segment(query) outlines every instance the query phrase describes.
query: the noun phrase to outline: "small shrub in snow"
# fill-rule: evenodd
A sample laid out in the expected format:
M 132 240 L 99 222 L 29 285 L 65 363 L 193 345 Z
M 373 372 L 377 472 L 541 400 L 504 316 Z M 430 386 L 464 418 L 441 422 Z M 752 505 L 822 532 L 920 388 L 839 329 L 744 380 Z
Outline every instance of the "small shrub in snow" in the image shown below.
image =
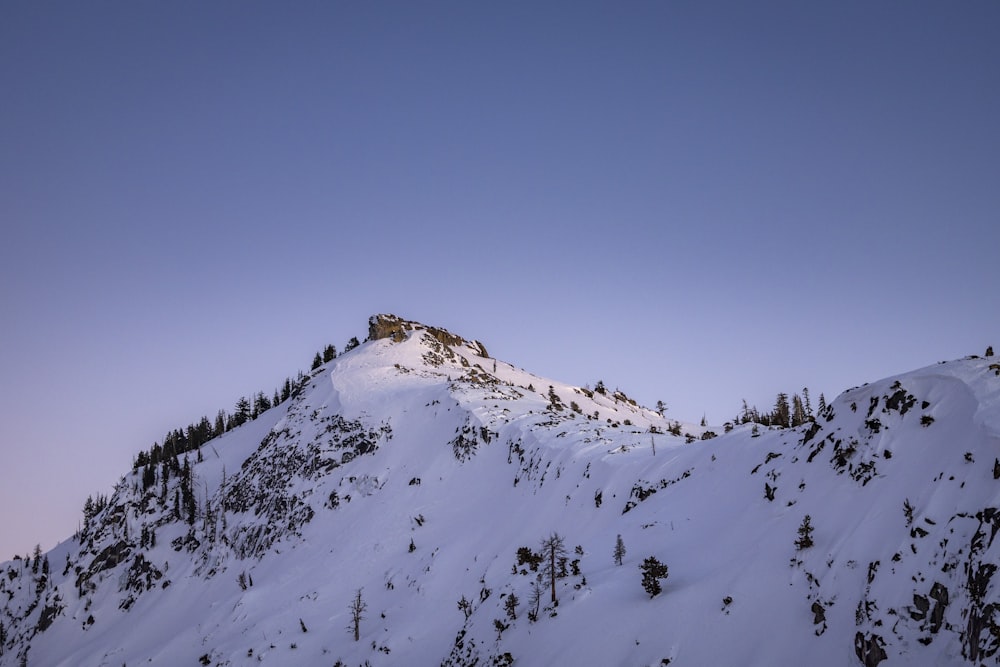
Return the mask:
M 516 554 L 518 567 L 527 563 L 531 571 L 536 571 L 543 560 L 543 556 L 534 552 L 528 547 L 523 546 L 518 548 Z
M 802 550 L 811 547 L 814 543 L 812 537 L 813 528 L 811 525 L 811 518 L 809 514 L 805 515 L 801 524 L 798 530 L 798 537 L 795 542 L 796 550 Z
M 465 620 L 468 620 L 471 615 L 472 611 L 472 603 L 463 595 L 457 603 L 457 607 L 463 614 Z

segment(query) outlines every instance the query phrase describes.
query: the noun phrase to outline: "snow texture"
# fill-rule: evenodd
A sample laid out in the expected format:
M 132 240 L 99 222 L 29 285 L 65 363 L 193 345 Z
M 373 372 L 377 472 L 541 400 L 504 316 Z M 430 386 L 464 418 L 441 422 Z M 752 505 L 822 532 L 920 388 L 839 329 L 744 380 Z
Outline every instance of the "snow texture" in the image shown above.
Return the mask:
M 1000 559 L 1000 369 L 991 358 L 970 358 L 936 365 L 846 391 L 811 422 L 794 429 L 680 425 L 681 437 L 667 433 L 673 422 L 613 391 L 601 393 L 539 377 L 489 356 L 483 345 L 432 327 L 378 315 L 366 343 L 315 370 L 290 399 L 200 448 L 187 454 L 195 500 L 194 521 L 174 515 L 181 475 L 156 465 L 155 482 L 144 491 L 142 468 L 124 475 L 105 508 L 76 535 L 46 554 L 50 572 L 22 559 L 0 564 L 0 666 L 196 665 L 759 665 L 994 664 L 1000 654 L 1000 590 L 993 577 Z M 540 543 L 556 533 L 563 538 L 566 560 L 556 564 L 555 605 Z M 653 598 L 644 590 L 639 565 L 650 556 L 670 568 Z M 364 604 L 355 641 L 351 604 L 359 590 Z M 621 566 L 613 558 L 618 534 L 626 549 Z

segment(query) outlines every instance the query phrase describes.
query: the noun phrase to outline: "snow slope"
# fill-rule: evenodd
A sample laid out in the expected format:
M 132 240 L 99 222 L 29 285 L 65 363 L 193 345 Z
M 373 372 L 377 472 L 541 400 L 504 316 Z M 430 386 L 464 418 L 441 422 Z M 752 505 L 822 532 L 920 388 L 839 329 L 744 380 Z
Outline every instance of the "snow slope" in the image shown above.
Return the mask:
M 380 315 L 370 322 L 370 341 L 314 371 L 292 398 L 252 421 L 188 454 L 196 507 L 195 515 L 176 517 L 182 463 L 155 467 L 155 483 L 143 490 L 142 469 L 125 474 L 107 506 L 82 533 L 48 552 L 49 575 L 21 560 L 0 564 L 1 665 L 556 665 L 706 665 L 995 664 L 1000 646 L 1000 591 L 993 579 L 1000 553 L 994 539 L 1000 520 L 1000 372 L 992 359 L 969 358 L 922 369 L 846 391 L 812 422 L 796 429 L 679 425 L 688 438 L 667 433 L 672 423 L 619 393 L 600 393 L 542 378 L 490 357 L 483 345 L 435 328 Z M 557 605 L 545 584 L 537 613 L 529 614 L 538 575 L 517 553 L 539 553 L 541 541 L 555 532 L 565 540 L 565 576 L 556 578 Z M 651 555 L 670 567 L 661 593 L 652 598 L 642 587 L 639 564 Z M 359 589 L 365 606 L 355 642 L 349 604 Z M 812 528 L 810 546 L 797 546 L 806 515 Z M 619 534 L 627 550 L 621 566 L 611 556 Z

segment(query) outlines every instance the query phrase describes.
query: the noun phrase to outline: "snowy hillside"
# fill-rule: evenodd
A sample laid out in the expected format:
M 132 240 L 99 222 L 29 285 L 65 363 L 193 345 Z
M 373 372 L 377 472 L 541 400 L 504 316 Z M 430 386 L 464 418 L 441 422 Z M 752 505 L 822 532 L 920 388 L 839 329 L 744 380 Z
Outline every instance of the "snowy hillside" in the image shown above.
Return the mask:
M 1000 368 L 991 357 L 943 363 L 846 391 L 811 422 L 795 429 L 677 425 L 619 393 L 568 386 L 491 358 L 483 345 L 432 327 L 382 316 L 371 319 L 369 341 L 315 370 L 288 400 L 185 457 L 130 471 L 85 529 L 38 560 L 0 563 L 0 666 L 202 665 L 877 665 L 994 664 L 1000 655 L 1000 542 Z M 670 569 L 658 595 L 649 593 L 639 566 L 651 556 Z M 562 553 L 541 547 L 554 534 L 562 539 Z M 619 565 L 614 554 L 618 535 L 625 550 Z

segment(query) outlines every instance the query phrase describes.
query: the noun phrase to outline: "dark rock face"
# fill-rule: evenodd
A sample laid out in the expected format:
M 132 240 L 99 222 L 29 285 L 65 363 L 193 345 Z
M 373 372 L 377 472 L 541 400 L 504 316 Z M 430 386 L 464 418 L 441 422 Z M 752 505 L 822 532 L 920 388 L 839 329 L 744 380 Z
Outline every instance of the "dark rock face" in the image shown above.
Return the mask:
M 930 617 L 930 633 L 935 634 L 941 629 L 944 619 L 944 614 L 949 602 L 949 593 L 947 588 L 939 582 L 935 582 L 930 592 L 930 597 L 935 601 L 935 605 Z
M 817 625 L 825 623 L 825 610 L 823 606 L 817 602 L 814 601 L 811 607 L 814 617 L 813 623 Z
M 888 657 L 884 649 L 884 641 L 879 635 L 873 634 L 866 638 L 861 632 L 857 632 L 855 639 L 855 651 L 858 658 L 865 667 L 875 667 Z

